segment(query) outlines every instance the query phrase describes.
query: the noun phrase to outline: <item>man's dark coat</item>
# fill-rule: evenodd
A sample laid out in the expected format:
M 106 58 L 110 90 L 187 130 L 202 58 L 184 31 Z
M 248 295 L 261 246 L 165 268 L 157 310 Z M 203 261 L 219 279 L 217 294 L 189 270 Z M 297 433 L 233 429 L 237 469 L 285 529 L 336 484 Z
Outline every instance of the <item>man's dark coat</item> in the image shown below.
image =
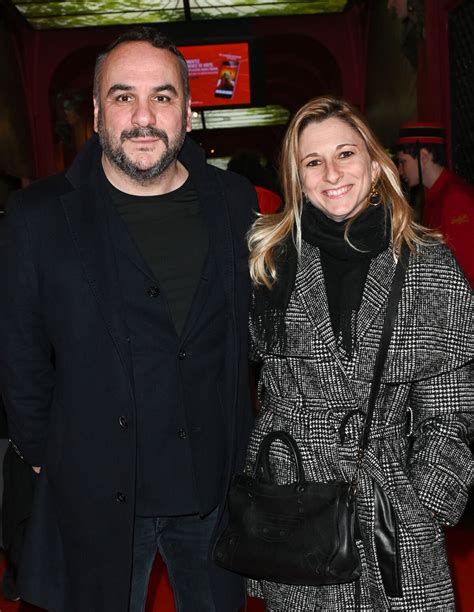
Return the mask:
M 104 203 L 96 186 L 101 150 L 95 137 L 87 143 L 68 172 L 38 182 L 14 195 L 9 207 L 8 238 L 2 257 L 2 284 L 0 334 L 1 383 L 9 418 L 11 437 L 29 464 L 43 466 L 36 487 L 34 509 L 22 559 L 21 592 L 24 599 L 54 612 L 124 612 L 128 611 L 133 535 L 137 451 L 133 380 L 122 297 Z M 193 178 L 204 212 L 210 243 L 226 296 L 225 363 L 220 387 L 227 454 L 217 498 L 222 502 L 233 470 L 240 467 L 251 423 L 248 389 L 247 350 L 247 316 L 249 291 L 245 237 L 256 203 L 254 190 L 244 178 L 206 165 L 202 151 L 188 138 L 179 157 Z M 244 598 L 243 580 L 210 564 L 217 611 L 236 610 Z M 206 354 L 192 354 L 190 381 L 206 376 Z M 193 457 L 205 466 L 206 452 L 203 457 Z

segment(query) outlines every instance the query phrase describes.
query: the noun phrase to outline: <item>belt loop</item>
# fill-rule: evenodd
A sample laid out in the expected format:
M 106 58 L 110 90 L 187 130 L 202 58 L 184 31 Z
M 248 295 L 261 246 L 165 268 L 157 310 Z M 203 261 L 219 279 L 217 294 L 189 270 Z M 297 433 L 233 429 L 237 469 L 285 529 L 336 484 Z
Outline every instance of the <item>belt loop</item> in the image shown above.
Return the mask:
M 341 421 L 338 431 L 341 445 L 344 445 L 345 439 L 345 429 L 350 419 L 356 414 L 360 414 L 364 417 L 364 413 L 359 409 L 354 409 L 345 414 Z

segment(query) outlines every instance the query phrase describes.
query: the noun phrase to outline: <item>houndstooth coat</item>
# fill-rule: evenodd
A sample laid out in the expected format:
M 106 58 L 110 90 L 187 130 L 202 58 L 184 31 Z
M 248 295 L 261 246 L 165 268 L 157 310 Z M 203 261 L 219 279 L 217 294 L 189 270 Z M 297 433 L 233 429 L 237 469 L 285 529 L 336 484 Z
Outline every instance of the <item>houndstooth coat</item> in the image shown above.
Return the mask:
M 369 446 L 364 461 L 357 503 L 362 540 L 359 544 L 363 569 L 360 585 L 360 610 L 446 611 L 455 610 L 442 526 L 455 524 L 461 516 L 474 475 L 474 462 L 466 442 L 472 432 L 474 411 L 474 312 L 472 291 L 449 250 L 437 243 L 420 248 L 411 256 L 376 405 Z M 262 361 L 261 384 L 261 407 L 248 449 L 248 469 L 252 469 L 260 440 L 270 430 L 286 430 L 295 438 L 301 450 L 308 480 L 350 479 L 353 473 L 358 440 L 363 417 L 356 414 L 347 423 L 345 440 L 342 444 L 338 432 L 342 419 L 352 410 L 366 411 L 375 360 L 395 264 L 390 248 L 372 260 L 364 289 L 361 305 L 353 324 L 354 350 L 350 358 L 333 336 L 318 248 L 304 242 L 295 284 L 284 322 L 288 338 L 285 352 L 280 344 L 268 351 L 251 318 L 250 330 L 255 354 Z M 271 611 L 350 611 L 356 609 L 354 584 L 318 587 L 301 587 L 249 580 L 249 594 L 264 598 Z M 389 597 L 384 590 L 374 538 L 374 482 L 387 495 L 396 516 L 399 550 L 397 557 L 402 592 L 400 597 Z M 293 478 L 291 461 L 283 445 L 272 444 L 272 465 L 277 482 L 288 482 Z M 412 410 L 415 441 L 411 445 L 406 435 L 407 408 Z

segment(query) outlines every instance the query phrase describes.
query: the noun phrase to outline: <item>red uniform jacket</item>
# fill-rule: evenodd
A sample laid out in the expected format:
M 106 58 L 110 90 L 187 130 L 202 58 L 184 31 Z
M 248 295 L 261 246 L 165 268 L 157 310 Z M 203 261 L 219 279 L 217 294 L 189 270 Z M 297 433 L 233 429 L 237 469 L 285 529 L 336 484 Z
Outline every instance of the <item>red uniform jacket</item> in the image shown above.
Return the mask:
M 265 188 L 259 186 L 255 186 L 255 188 L 257 195 L 260 213 L 265 214 L 271 214 L 276 213 L 282 204 L 282 201 L 279 195 Z
M 459 263 L 470 283 L 474 288 L 474 187 L 448 170 L 444 169 L 436 181 L 430 189 L 425 189 L 425 201 L 423 217 L 424 225 L 441 231 L 448 245 L 454 253 Z

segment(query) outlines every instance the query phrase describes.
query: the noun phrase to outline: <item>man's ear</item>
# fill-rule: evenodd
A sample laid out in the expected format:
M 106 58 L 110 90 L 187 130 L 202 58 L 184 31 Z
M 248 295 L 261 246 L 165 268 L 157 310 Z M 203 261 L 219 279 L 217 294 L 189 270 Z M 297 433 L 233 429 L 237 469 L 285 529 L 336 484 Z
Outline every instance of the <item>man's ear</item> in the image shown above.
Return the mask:
M 428 149 L 421 147 L 419 153 L 422 166 L 423 167 L 433 162 L 433 154 L 427 150 Z
M 186 116 L 186 132 L 190 132 L 192 129 L 192 114 L 191 103 L 191 99 L 190 96 L 187 103 Z
M 98 130 L 98 123 L 99 107 L 99 103 L 95 97 L 93 97 L 93 106 L 94 112 L 93 110 L 94 120 L 94 130 L 97 134 Z

